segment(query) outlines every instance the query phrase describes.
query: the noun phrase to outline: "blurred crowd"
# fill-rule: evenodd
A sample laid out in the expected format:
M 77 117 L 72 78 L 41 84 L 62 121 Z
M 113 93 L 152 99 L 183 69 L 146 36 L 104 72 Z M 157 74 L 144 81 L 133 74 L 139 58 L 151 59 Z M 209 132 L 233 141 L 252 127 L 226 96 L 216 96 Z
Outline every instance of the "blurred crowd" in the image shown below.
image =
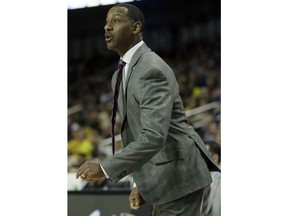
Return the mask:
M 101 160 L 112 154 L 110 139 L 111 122 L 110 118 L 112 105 L 112 90 L 110 81 L 118 60 L 118 56 L 108 58 L 99 56 L 95 56 L 87 60 L 79 59 L 69 60 L 68 65 L 68 104 L 69 108 L 77 105 L 81 107 L 80 111 L 68 114 L 68 172 L 74 173 L 80 165 L 88 159 Z M 179 85 L 179 89 L 184 105 L 186 111 L 192 110 L 197 107 L 216 101 L 220 102 L 220 83 L 221 79 L 220 74 L 220 36 L 216 36 L 213 40 L 200 41 L 182 46 L 177 46 L 165 51 L 155 50 L 173 69 Z M 205 142 L 215 142 L 221 146 L 220 125 L 221 115 L 220 104 L 219 107 L 188 117 L 188 120 Z M 100 189 L 114 187 L 104 180 L 91 184 L 86 184 L 83 189 Z M 122 182 L 132 182 L 132 177 L 130 177 L 119 183 L 118 187 L 130 187 L 131 185 Z M 121 139 L 116 142 L 116 152 L 121 150 L 122 146 Z M 120 125 L 118 119 L 116 119 L 116 134 L 120 134 Z

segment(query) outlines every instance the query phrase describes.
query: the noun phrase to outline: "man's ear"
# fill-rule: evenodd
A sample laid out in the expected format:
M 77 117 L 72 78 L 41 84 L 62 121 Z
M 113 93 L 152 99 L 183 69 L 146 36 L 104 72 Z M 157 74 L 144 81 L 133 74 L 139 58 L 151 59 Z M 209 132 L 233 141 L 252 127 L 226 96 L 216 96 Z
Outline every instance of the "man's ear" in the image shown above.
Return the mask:
M 141 32 L 142 27 L 142 23 L 140 21 L 136 21 L 133 25 L 133 34 L 137 34 Z

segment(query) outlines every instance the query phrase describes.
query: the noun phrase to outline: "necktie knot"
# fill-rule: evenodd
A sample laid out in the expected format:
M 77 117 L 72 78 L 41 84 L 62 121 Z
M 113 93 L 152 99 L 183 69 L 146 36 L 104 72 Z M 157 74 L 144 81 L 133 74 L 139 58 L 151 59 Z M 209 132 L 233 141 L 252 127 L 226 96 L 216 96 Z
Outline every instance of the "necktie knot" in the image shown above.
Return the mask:
M 124 62 L 121 58 L 118 63 L 117 71 L 118 69 L 119 71 L 125 66 L 126 62 Z

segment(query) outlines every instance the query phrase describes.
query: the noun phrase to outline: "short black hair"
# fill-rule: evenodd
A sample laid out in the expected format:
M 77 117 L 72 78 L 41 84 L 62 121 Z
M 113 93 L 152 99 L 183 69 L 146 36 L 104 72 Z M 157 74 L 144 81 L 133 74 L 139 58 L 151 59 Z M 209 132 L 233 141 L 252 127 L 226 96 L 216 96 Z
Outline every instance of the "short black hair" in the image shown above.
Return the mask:
M 143 32 L 144 27 L 145 23 L 145 20 L 143 12 L 137 7 L 135 5 L 124 3 L 120 3 L 118 4 L 117 4 L 113 7 L 124 7 L 128 9 L 128 10 L 127 14 L 130 19 L 136 22 L 136 21 L 140 21 L 142 24 L 141 32 Z
M 217 143 L 213 141 L 208 141 L 204 143 L 206 144 L 205 145 L 209 146 L 209 151 L 210 151 L 212 155 L 217 154 L 218 154 L 219 158 L 219 162 L 221 162 L 221 146 Z

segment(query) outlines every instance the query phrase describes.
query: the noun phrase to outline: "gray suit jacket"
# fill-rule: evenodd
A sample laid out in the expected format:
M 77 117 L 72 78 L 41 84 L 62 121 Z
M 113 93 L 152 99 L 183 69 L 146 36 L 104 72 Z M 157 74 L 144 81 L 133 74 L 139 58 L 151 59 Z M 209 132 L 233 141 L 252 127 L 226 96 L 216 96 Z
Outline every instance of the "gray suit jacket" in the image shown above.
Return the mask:
M 173 71 L 160 57 L 143 44 L 134 54 L 130 63 L 127 76 L 126 91 L 124 96 L 121 86 L 118 101 L 118 108 L 122 122 L 121 133 L 124 146 L 123 150 L 114 156 L 107 158 L 100 163 L 109 176 L 111 181 L 115 183 L 128 174 L 133 173 L 134 180 L 142 196 L 147 203 L 157 205 L 172 201 L 191 193 L 211 183 L 211 178 L 209 170 L 219 171 L 218 167 L 214 164 L 203 142 L 192 126 L 188 125 L 184 111 L 183 104 L 179 94 L 179 88 Z M 112 78 L 112 88 L 114 89 L 116 78 L 115 73 Z

